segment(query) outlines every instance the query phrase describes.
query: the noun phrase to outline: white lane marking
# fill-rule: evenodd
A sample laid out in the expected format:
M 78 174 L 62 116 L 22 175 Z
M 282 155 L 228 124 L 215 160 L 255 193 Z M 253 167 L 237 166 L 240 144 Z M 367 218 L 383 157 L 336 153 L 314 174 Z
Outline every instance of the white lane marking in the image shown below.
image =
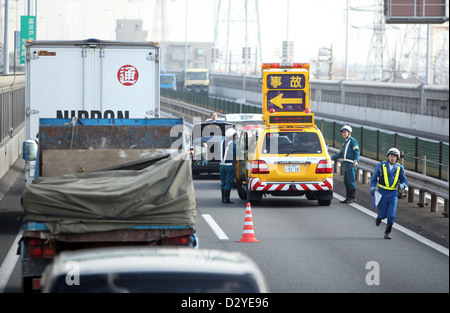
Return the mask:
M 3 293 L 5 288 L 14 269 L 18 259 L 19 259 L 19 255 L 16 254 L 17 250 L 17 247 L 18 243 L 22 236 L 22 230 L 20 230 L 15 239 L 7 255 L 0 268 L 0 293 Z
M 448 256 L 449 256 L 449 249 L 434 242 L 408 229 L 394 222 L 393 228 L 398 230 L 420 242 Z M 377 218 L 377 213 L 362 206 L 356 203 L 349 203 L 349 205 L 366 214 L 374 218 Z M 334 193 L 334 197 L 340 201 L 346 199 L 342 196 Z M 385 223 L 384 219 L 382 223 Z
M 220 240 L 226 240 L 230 239 L 228 237 L 223 231 L 220 227 L 215 221 L 210 214 L 202 214 L 202 216 Z

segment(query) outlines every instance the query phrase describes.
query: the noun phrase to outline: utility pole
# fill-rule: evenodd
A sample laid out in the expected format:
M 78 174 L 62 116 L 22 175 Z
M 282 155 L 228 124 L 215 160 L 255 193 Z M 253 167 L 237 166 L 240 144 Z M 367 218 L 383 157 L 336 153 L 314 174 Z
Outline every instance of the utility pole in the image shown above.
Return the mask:
M 255 51 L 259 50 L 259 53 L 255 53 L 261 63 L 261 43 L 260 34 L 259 7 L 258 0 L 233 1 L 229 0 L 217 0 L 217 7 L 216 7 L 214 31 L 213 62 L 212 68 L 216 71 L 219 69 L 224 72 L 229 73 L 233 67 L 233 61 L 236 65 L 236 71 L 242 71 L 248 74 L 252 67 L 253 58 L 251 46 L 256 45 Z M 239 48 L 239 55 L 242 53 L 242 59 L 236 52 Z M 235 32 L 238 26 L 239 31 Z
M 349 42 L 348 44 L 349 28 L 349 0 L 347 0 L 346 5 L 346 39 L 345 58 L 345 81 L 349 80 L 348 79 L 348 67 L 349 69 L 348 62 L 348 48 Z
M 286 21 L 286 60 L 284 61 L 290 61 L 289 48 L 290 48 L 289 45 L 289 0 L 287 0 L 287 4 Z
M 383 1 L 379 1 L 375 4 L 374 13 L 374 19 L 372 28 L 373 32 L 372 34 L 371 43 L 367 63 L 366 69 L 365 78 L 369 80 L 382 81 L 383 79 L 384 53 L 385 46 L 386 41 L 384 16 L 383 5 Z
M 8 14 L 9 10 L 9 1 L 5 0 L 4 27 L 4 35 L 3 56 L 3 74 L 5 75 L 9 74 L 9 62 L 8 43 L 8 24 L 9 18 Z

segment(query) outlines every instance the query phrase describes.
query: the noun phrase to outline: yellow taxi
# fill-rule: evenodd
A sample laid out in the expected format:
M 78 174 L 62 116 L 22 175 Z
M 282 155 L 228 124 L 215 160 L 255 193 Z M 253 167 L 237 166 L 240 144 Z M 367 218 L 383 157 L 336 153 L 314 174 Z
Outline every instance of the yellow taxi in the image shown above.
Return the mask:
M 237 185 L 239 196 L 254 204 L 259 203 L 264 195 L 281 196 L 305 196 L 310 200 L 317 200 L 319 205 L 330 205 L 333 195 L 333 171 L 331 158 L 328 153 L 327 146 L 321 132 L 314 123 L 314 114 L 310 112 L 309 99 L 309 64 L 299 63 L 281 66 L 276 63 L 263 66 L 263 124 L 257 128 L 245 131 L 238 141 L 245 155 L 237 167 Z

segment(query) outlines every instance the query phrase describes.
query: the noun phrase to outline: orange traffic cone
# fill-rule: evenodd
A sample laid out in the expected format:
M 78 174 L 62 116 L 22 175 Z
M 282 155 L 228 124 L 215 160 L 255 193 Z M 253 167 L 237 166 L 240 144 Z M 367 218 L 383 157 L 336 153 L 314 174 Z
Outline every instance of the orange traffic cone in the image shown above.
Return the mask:
M 260 241 L 255 238 L 254 231 L 252 215 L 250 202 L 248 202 L 247 205 L 245 219 L 244 226 L 243 235 L 240 241 L 238 242 L 255 242 L 253 243 L 260 242 Z

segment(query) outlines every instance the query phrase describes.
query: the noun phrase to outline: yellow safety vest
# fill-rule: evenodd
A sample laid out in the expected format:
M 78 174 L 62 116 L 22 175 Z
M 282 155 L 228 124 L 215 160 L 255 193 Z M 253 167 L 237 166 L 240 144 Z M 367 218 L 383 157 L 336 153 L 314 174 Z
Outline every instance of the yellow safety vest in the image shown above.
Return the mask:
M 382 164 L 383 168 L 384 185 L 378 184 L 378 186 L 384 189 L 389 190 L 393 190 L 397 189 L 397 184 L 400 172 L 400 165 L 398 168 L 393 182 L 392 185 L 389 185 L 389 180 L 387 170 L 385 163 Z

